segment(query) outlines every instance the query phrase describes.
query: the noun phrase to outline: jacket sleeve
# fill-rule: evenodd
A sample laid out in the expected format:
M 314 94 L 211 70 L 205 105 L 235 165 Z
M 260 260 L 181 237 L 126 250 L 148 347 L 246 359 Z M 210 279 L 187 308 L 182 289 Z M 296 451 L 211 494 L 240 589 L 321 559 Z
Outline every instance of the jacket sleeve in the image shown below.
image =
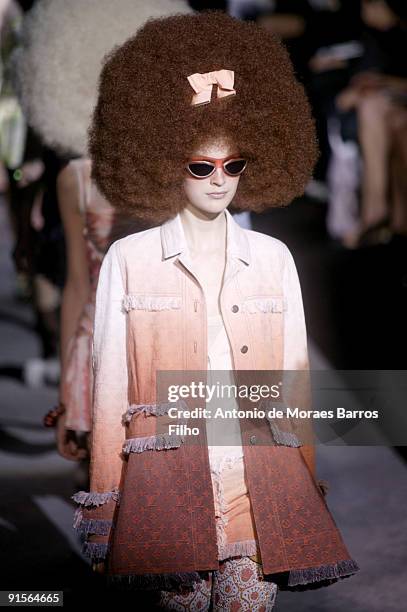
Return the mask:
M 287 246 L 284 250 L 283 279 L 283 289 L 286 300 L 286 310 L 284 314 L 284 369 L 285 373 L 284 378 L 288 380 L 288 389 L 284 396 L 285 404 L 303 409 L 311 409 L 311 394 L 309 372 L 309 363 L 307 343 L 307 335 L 301 289 L 295 262 Z M 314 436 L 311 419 L 298 419 L 293 423 L 295 432 L 301 444 L 300 450 L 309 470 L 316 480 L 316 474 Z
M 128 381 L 126 339 L 126 314 L 122 307 L 124 292 L 123 267 L 120 258 L 119 243 L 115 241 L 106 254 L 101 267 L 97 289 L 93 341 L 93 370 L 94 376 L 91 443 L 90 478 L 90 492 L 80 491 L 72 497 L 79 505 L 75 515 L 74 527 L 87 535 L 83 551 L 93 560 L 103 559 L 108 551 L 108 543 L 116 506 L 119 500 L 121 475 L 123 463 L 122 448 L 125 436 L 125 427 L 122 421 L 122 415 L 126 412 L 128 401 Z

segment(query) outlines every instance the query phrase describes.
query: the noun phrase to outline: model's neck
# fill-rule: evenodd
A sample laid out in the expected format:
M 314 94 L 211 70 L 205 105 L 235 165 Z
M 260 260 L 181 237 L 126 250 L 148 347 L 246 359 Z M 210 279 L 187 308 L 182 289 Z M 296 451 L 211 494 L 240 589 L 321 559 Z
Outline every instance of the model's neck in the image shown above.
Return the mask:
M 202 255 L 212 253 L 221 249 L 226 250 L 226 234 L 227 224 L 225 211 L 215 214 L 206 214 L 188 207 L 180 211 L 180 215 L 188 247 L 192 255 Z

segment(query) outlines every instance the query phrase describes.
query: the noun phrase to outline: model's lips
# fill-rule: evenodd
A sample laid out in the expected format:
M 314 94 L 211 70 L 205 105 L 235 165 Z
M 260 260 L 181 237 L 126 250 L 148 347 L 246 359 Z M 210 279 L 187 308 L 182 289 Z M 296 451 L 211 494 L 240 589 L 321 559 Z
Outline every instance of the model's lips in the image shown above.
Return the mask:
M 209 196 L 217 199 L 220 198 L 224 197 L 227 193 L 227 191 L 225 192 L 213 192 L 206 194 Z

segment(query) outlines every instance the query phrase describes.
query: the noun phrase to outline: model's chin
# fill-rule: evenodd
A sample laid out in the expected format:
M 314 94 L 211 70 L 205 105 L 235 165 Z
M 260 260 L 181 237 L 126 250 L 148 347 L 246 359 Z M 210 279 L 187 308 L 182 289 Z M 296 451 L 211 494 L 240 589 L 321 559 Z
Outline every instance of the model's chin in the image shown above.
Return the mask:
M 220 213 L 229 205 L 231 201 L 230 194 L 222 198 L 211 198 L 205 195 L 205 198 L 201 198 L 198 202 L 189 202 L 195 210 L 199 211 L 203 214 L 216 215 Z
M 233 198 L 230 194 L 231 193 L 227 193 L 221 196 L 207 195 L 204 202 L 202 204 L 209 210 L 217 210 L 221 211 L 228 206 Z

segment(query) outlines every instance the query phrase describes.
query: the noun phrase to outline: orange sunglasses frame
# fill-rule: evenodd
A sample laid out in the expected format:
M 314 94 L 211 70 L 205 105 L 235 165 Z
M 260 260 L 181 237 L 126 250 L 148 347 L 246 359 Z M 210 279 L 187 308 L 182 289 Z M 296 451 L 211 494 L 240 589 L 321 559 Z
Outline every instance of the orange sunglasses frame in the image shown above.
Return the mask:
M 215 158 L 203 156 L 195 157 L 190 158 L 186 164 L 186 169 L 193 178 L 200 180 L 208 178 L 213 175 L 217 168 L 222 168 L 225 173 L 226 174 L 235 178 L 243 173 L 247 165 L 247 161 L 246 159 L 235 154 L 222 158 Z M 209 174 L 205 176 L 201 177 L 196 176 L 189 171 L 188 164 L 192 162 L 209 162 L 214 164 L 213 171 Z M 224 163 L 231 160 L 245 160 L 246 164 L 241 173 L 237 175 L 230 175 L 224 167 Z

